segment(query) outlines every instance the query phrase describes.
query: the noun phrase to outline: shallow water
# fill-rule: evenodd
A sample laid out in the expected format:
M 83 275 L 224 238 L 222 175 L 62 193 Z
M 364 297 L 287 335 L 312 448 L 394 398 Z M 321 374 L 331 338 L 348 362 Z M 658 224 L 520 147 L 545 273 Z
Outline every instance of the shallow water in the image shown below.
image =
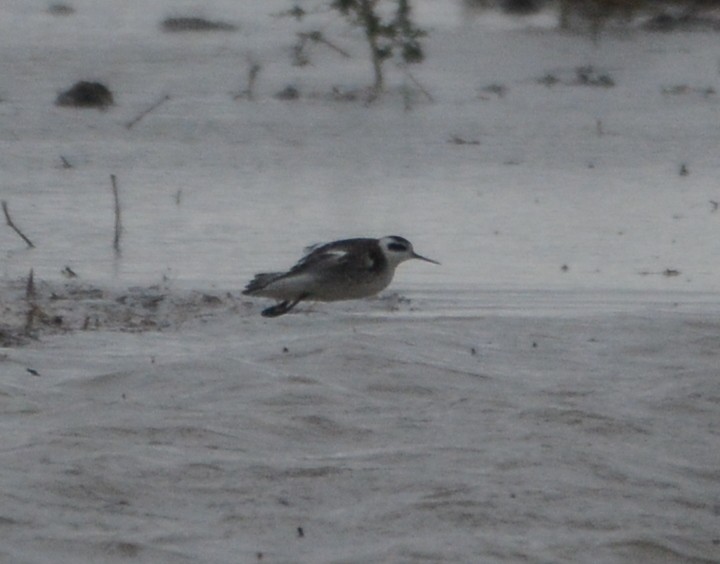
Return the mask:
M 103 332 L 45 338 L 41 346 L 15 350 L 3 361 L 3 496 L 5 540 L 1 551 L 9 561 L 41 562 L 52 551 L 54 562 L 123 560 L 227 562 L 228 557 L 286 562 L 448 561 L 529 562 L 713 562 L 717 551 L 717 409 L 717 323 L 714 315 L 611 313 L 549 315 L 526 309 L 524 313 L 453 318 L 441 309 L 433 320 L 434 302 L 420 298 L 412 304 L 423 312 L 377 315 L 372 306 L 344 314 L 325 307 L 267 322 L 255 310 L 242 314 L 220 313 L 177 331 L 139 335 Z M 29 376 L 24 367 L 32 367 L 40 376 Z

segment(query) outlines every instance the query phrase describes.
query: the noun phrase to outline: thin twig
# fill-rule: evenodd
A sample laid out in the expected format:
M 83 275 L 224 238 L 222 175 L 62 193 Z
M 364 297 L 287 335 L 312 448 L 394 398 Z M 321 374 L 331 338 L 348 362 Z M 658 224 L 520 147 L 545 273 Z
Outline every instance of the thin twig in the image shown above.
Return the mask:
M 26 284 L 26 301 L 31 301 L 35 299 L 36 293 L 34 281 L 34 271 L 32 268 L 29 273 L 28 278 Z
M 233 98 L 236 100 L 243 98 L 251 101 L 254 100 L 254 87 L 258 76 L 262 68 L 260 64 L 255 62 L 249 61 L 248 76 L 247 87 L 246 89 L 235 94 Z
M 14 223 L 11 218 L 9 211 L 7 202 L 5 200 L 1 201 L 2 207 L 6 220 L 7 225 L 13 229 L 24 241 L 30 248 L 35 248 L 35 246 L 30 239 L 23 234 L 20 230 Z
M 345 58 L 351 58 L 351 55 L 346 51 L 324 37 L 323 33 L 316 31 L 312 32 L 297 33 L 302 40 L 309 40 L 318 43 L 323 44 L 341 55 Z
M 35 318 L 39 311 L 38 307 L 35 303 L 31 303 L 26 314 L 24 330 L 25 335 L 30 335 L 32 331 L 34 324 Z
M 418 80 L 405 65 L 400 66 L 410 80 L 427 99 L 429 102 L 434 103 L 434 99 L 432 95 L 428 91 Z
M 257 63 L 251 63 L 248 72 L 248 77 L 247 96 L 248 100 L 254 100 L 254 88 L 257 77 L 261 69 L 261 65 Z
M 122 229 L 121 218 L 121 210 L 116 177 L 113 173 L 110 176 L 114 201 L 114 210 L 115 222 L 113 246 L 116 255 L 120 255 L 121 251 L 120 246 L 120 241 Z
M 127 122 L 126 125 L 127 129 L 130 129 L 147 115 L 159 107 L 165 102 L 170 99 L 170 95 L 165 95 L 151 106 L 139 114 L 133 119 Z

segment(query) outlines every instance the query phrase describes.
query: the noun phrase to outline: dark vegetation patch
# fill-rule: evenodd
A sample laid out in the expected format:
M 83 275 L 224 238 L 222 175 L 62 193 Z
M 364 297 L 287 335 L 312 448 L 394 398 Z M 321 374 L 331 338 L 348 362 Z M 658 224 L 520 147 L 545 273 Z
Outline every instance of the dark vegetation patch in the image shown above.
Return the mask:
M 166 32 L 199 32 L 222 31 L 237 31 L 237 26 L 233 24 L 221 21 L 212 21 L 199 17 L 167 17 L 161 24 L 161 29 Z
M 648 20 L 643 26 L 647 31 L 662 32 L 693 31 L 720 31 L 720 20 L 714 17 L 687 13 L 682 14 L 662 13 Z
M 551 72 L 536 80 L 538 83 L 550 87 L 560 84 L 566 86 L 585 86 L 594 87 L 611 88 L 616 85 L 615 81 L 609 73 L 600 70 L 591 65 L 575 67 L 572 72 L 562 71 Z
M 82 108 L 93 108 L 104 109 L 114 104 L 113 96 L 110 90 L 100 82 L 81 81 L 76 83 L 68 90 L 59 94 L 56 99 L 55 103 L 59 106 Z
M 274 97 L 279 100 L 286 100 L 284 101 L 296 100 L 300 98 L 300 92 L 297 87 L 292 85 L 288 85 L 282 90 L 276 93 Z
M 54 3 L 48 6 L 47 12 L 52 15 L 59 16 L 67 16 L 71 15 L 75 13 L 75 9 L 71 6 L 67 4 L 61 3 Z
M 613 87 L 615 86 L 615 82 L 609 74 L 600 72 L 589 64 L 588 66 L 583 66 L 576 68 L 576 84 L 586 86 Z
M 27 281 L 6 282 L 0 285 L 0 347 L 12 347 L 21 346 L 49 335 L 85 331 L 104 331 L 139 332 L 173 330 L 187 323 L 200 322 L 224 312 L 238 313 L 253 304 L 242 301 L 230 292 L 175 291 L 163 285 L 145 286 L 122 289 L 108 289 L 81 282 L 74 278 L 66 282 L 33 282 L 31 286 Z

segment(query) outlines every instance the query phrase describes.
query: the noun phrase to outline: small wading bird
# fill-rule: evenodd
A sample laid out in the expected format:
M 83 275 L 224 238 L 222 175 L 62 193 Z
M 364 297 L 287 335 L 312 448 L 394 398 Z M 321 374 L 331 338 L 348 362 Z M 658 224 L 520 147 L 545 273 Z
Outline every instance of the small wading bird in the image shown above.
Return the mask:
M 368 238 L 347 239 L 309 247 L 304 257 L 287 272 L 261 273 L 256 275 L 243 291 L 244 296 L 275 298 L 279 303 L 262 311 L 264 317 L 275 317 L 285 314 L 303 300 L 318 301 L 335 301 L 357 299 L 375 295 L 390 284 L 397 266 L 406 260 L 417 259 L 436 264 L 440 263 L 417 254 L 408 240 L 398 236 L 389 236 L 378 239 Z

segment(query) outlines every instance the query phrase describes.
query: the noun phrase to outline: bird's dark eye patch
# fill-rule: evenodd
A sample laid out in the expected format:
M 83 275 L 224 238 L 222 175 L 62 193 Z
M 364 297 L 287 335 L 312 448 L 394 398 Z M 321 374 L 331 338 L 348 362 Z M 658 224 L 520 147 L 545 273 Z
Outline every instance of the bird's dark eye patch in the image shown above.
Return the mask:
M 389 243 L 388 245 L 388 249 L 394 251 L 399 252 L 403 252 L 407 251 L 407 247 L 405 245 L 398 243 Z

